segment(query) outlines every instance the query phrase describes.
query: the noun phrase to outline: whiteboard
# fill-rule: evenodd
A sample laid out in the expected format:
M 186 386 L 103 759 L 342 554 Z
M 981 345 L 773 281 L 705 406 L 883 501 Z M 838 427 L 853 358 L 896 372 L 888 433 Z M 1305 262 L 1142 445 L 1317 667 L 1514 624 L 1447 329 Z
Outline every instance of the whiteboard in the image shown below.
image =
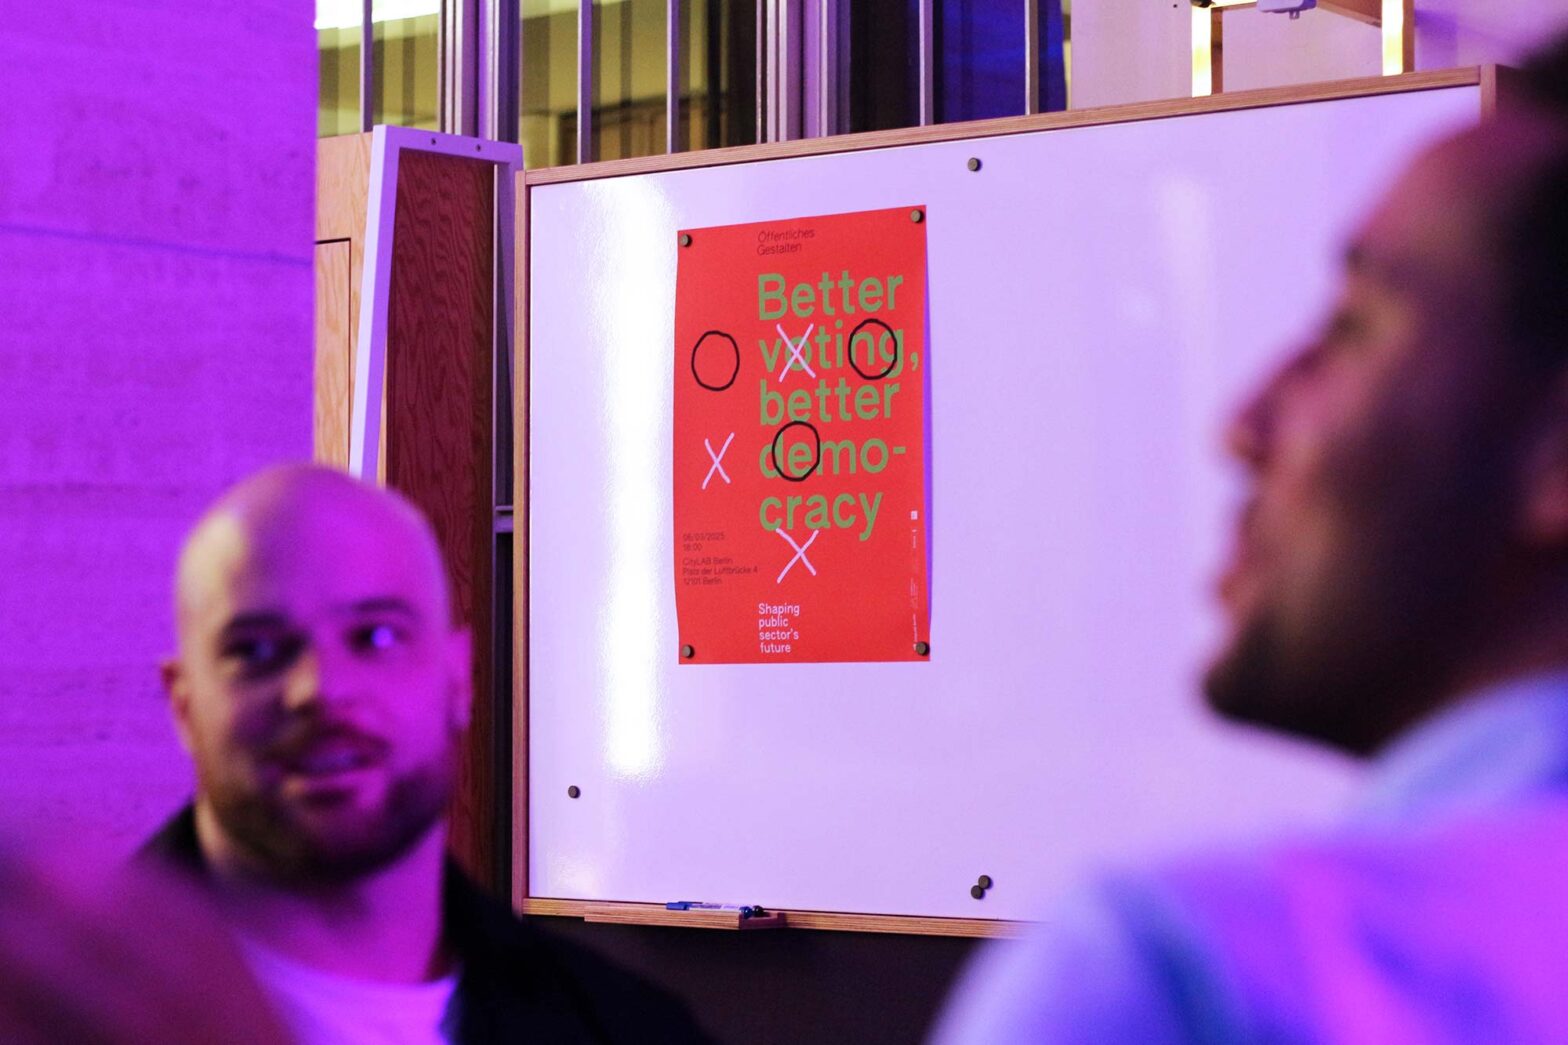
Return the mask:
M 1195 679 L 1218 632 L 1210 580 L 1226 544 L 1236 479 L 1220 458 L 1218 432 L 1229 408 L 1316 320 L 1332 292 L 1343 237 L 1408 157 L 1437 132 L 1479 117 L 1479 88 L 1454 88 L 537 186 L 530 188 L 528 878 L 531 897 L 656 902 L 683 899 L 766 904 L 769 908 L 960 917 L 1027 918 L 1039 898 L 1095 868 L 1323 819 L 1342 806 L 1352 782 L 1347 765 L 1318 751 L 1219 725 L 1202 710 Z M 928 208 L 931 623 L 930 663 L 679 666 L 672 575 L 672 341 L 677 229 L 911 205 Z M 996 883 L 982 901 L 968 893 L 981 873 Z

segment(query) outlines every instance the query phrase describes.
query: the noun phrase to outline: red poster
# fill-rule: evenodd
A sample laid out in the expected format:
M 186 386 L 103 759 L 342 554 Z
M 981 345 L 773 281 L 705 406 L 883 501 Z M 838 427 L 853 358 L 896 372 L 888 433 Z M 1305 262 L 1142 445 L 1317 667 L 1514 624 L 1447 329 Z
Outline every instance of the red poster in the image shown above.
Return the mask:
M 924 207 L 896 209 L 681 231 L 679 239 L 674 371 L 674 561 L 682 663 L 724 663 L 924 660 L 930 654 L 927 585 L 925 407 L 926 260 Z

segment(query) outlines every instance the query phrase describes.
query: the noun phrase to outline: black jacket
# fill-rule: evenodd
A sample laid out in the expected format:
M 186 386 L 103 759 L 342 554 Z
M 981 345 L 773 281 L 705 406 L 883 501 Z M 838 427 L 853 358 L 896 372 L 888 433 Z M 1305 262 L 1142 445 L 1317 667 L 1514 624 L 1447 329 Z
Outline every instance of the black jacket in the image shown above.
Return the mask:
M 510 909 L 485 894 L 449 861 L 443 888 L 444 931 L 449 945 L 461 959 L 461 969 L 454 999 L 457 1042 L 470 1043 L 536 1042 L 541 1043 L 683 1043 L 708 1041 L 681 1002 L 632 974 L 574 945 L 553 938 L 517 917 Z M 206 872 L 197 842 L 193 809 L 187 806 L 142 847 L 137 859 L 203 877 Z

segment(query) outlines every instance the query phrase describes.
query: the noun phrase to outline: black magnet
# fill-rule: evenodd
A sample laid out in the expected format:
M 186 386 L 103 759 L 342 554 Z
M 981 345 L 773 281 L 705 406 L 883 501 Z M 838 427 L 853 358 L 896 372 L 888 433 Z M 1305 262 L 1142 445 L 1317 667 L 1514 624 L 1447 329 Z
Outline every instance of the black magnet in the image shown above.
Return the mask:
M 695 655 L 695 650 L 692 645 L 686 644 L 688 645 L 682 645 L 680 652 L 681 657 L 685 659 L 692 659 Z
M 579 797 L 581 793 L 580 788 L 575 785 L 568 786 L 567 793 L 570 798 L 575 799 Z
M 927 656 L 930 651 L 930 647 L 928 643 L 923 641 L 917 641 L 914 645 L 914 651 L 920 656 Z
M 979 171 L 982 166 L 981 160 L 977 157 L 972 157 L 968 159 L 967 164 L 968 169 L 972 172 Z
M 987 890 L 992 887 L 993 882 L 990 876 L 986 875 L 980 875 L 977 881 L 977 886 L 983 890 Z
M 915 223 L 921 223 L 923 220 L 923 211 L 916 209 L 911 211 L 910 216 L 911 220 Z
M 683 233 L 679 237 L 679 245 L 682 247 L 689 247 L 692 242 L 692 238 L 689 234 Z
M 978 884 L 970 888 L 970 893 L 971 897 L 977 900 L 983 899 L 986 891 Z

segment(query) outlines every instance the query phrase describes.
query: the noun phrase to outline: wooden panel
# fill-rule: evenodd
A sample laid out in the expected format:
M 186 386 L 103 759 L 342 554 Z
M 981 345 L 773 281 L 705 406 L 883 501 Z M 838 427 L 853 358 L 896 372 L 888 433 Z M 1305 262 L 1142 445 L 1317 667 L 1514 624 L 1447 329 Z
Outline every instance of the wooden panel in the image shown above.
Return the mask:
M 455 614 L 472 632 L 474 644 L 474 718 L 461 762 L 458 792 L 452 812 L 452 851 L 480 883 L 496 887 L 496 808 L 500 782 L 492 745 L 497 723 L 491 692 L 493 553 L 492 419 L 493 225 L 494 168 L 490 164 L 407 150 L 400 155 L 387 340 L 387 483 L 405 493 L 428 514 L 437 534 L 452 578 Z
M 341 378 L 330 364 L 323 370 L 322 341 L 334 336 L 321 328 L 324 317 L 320 304 L 321 278 L 318 259 L 317 358 L 315 397 L 315 458 L 323 463 L 345 466 L 348 459 L 347 442 L 352 410 L 352 380 L 354 353 L 357 345 L 360 286 L 362 277 L 370 159 L 371 133 L 319 139 L 317 143 L 315 236 L 317 243 L 344 242 L 348 248 L 346 319 L 347 347 L 347 374 Z M 384 470 L 386 418 L 383 412 L 381 453 L 377 456 Z M 323 447 L 334 446 L 342 439 L 342 453 L 323 453 Z
M 532 170 L 524 175 L 529 186 L 806 156 L 832 154 L 925 143 L 974 139 L 1065 128 L 1140 121 L 1190 115 L 1479 84 L 1482 75 L 1479 66 L 1456 69 L 1242 91 L 1206 97 L 1183 98 L 1079 110 L 817 138 Z
M 1321 5 L 1325 10 L 1334 12 L 1371 26 L 1381 26 L 1381 0 L 1321 0 Z
M 1217 8 L 1210 11 L 1210 92 L 1214 97 L 1224 93 L 1224 20 L 1222 11 Z
M 313 447 L 315 461 L 345 468 L 348 458 L 353 365 L 352 332 L 355 316 L 351 304 L 352 245 L 350 240 L 335 240 L 317 244 L 315 250 L 315 342 Z
M 1005 920 L 920 917 L 789 910 L 772 912 L 781 915 L 788 928 L 830 931 L 971 937 L 1015 938 L 1026 934 L 1031 923 Z M 687 917 L 692 912 L 671 912 L 659 904 L 624 903 L 536 898 L 527 898 L 520 905 L 521 912 L 528 915 L 582 918 L 587 921 L 670 926 L 693 926 Z M 726 918 L 722 927 L 732 928 Z M 716 924 L 697 927 L 720 927 Z
M 366 133 L 319 139 L 317 145 L 315 240 L 320 241 L 347 239 L 360 243 L 364 236 L 372 134 Z

